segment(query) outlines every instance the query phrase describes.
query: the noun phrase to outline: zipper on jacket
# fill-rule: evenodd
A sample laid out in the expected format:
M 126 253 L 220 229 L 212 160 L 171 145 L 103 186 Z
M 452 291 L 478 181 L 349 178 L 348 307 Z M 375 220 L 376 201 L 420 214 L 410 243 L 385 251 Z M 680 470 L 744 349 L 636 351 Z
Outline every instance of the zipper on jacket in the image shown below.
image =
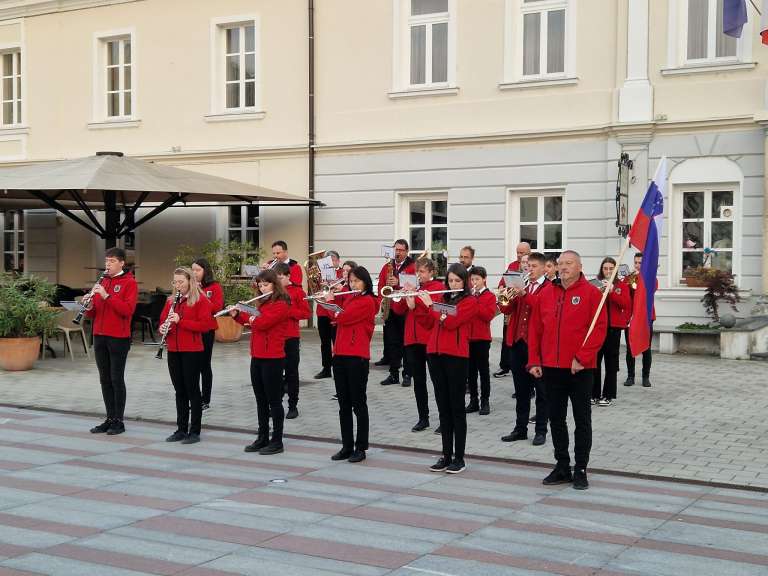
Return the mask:
M 557 349 L 556 363 L 559 368 L 560 362 L 560 336 L 562 325 L 563 309 L 563 305 L 565 298 L 565 290 L 562 290 L 562 294 L 558 300 L 558 319 L 557 340 L 556 351 Z
M 356 332 L 354 328 L 352 330 L 351 345 L 354 345 L 355 341 L 355 338 Z

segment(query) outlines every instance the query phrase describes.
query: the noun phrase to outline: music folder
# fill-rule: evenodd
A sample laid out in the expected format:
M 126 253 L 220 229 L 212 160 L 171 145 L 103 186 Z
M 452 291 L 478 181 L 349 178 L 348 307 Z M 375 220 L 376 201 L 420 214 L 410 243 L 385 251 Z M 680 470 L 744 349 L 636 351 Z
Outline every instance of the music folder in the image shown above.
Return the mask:
M 320 300 L 316 300 L 316 304 L 328 311 L 335 313 L 339 313 L 343 311 L 343 310 L 339 305 L 332 303 L 327 302 Z

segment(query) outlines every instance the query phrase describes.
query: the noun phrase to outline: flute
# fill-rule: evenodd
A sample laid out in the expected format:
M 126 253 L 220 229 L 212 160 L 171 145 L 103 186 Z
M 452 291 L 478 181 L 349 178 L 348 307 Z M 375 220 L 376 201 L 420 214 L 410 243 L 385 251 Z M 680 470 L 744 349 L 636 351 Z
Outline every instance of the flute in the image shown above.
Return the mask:
M 251 299 L 247 301 L 242 301 L 238 302 L 234 305 L 229 306 L 213 315 L 216 318 L 227 315 L 233 309 L 238 309 L 238 306 L 246 306 L 268 296 L 272 295 L 272 292 L 267 292 Z

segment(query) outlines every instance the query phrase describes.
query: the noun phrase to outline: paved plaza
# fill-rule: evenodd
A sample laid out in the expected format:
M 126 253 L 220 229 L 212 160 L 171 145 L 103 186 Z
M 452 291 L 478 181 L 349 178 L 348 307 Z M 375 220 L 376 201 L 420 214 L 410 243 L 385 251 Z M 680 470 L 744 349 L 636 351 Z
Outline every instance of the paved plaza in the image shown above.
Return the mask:
M 623 472 L 768 488 L 768 366 L 765 362 L 721 360 L 713 357 L 655 354 L 651 388 L 619 386 L 617 403 L 609 407 L 593 407 L 594 438 L 590 468 Z M 86 361 L 81 347 L 75 362 L 59 353 L 57 358 L 38 361 L 33 371 L 16 373 L 0 372 L 0 404 L 45 408 L 102 415 L 104 410 L 94 361 Z M 550 437 L 544 446 L 532 447 L 533 425 L 529 428 L 529 440 L 507 444 L 498 439 L 512 429 L 515 404 L 511 377 L 492 379 L 491 415 L 469 414 L 467 454 L 521 461 L 549 463 L 553 461 Z M 248 344 L 246 338 L 238 344 L 215 345 L 213 366 L 215 382 L 211 409 L 204 413 L 204 424 L 241 430 L 254 430 L 256 422 L 255 402 L 248 378 Z M 388 372 L 371 368 L 368 390 L 372 442 L 380 446 L 440 451 L 440 439 L 429 430 L 417 434 L 409 431 L 417 419 L 412 388 L 378 385 Z M 320 369 L 319 342 L 314 331 L 302 333 L 301 394 L 298 419 L 285 422 L 288 435 L 335 441 L 339 433 L 336 401 L 332 400 L 333 380 L 312 380 L 312 376 Z M 167 422 L 175 422 L 175 404 L 165 361 L 155 359 L 156 348 L 135 343 L 129 356 L 126 379 L 128 388 L 127 417 Z M 437 426 L 437 412 L 430 389 L 431 422 Z M 374 341 L 374 359 L 379 358 L 381 339 L 378 333 Z M 494 365 L 497 359 L 499 343 L 495 340 L 491 354 Z M 625 375 L 622 365 L 621 383 Z
M 173 427 L 148 422 L 130 423 L 122 436 L 91 435 L 87 431 L 94 418 L 0 407 L 0 576 L 44 574 L 68 576 L 106 576 L 177 575 L 181 576 L 282 575 L 509 576 L 678 575 L 758 576 L 768 572 L 768 493 L 593 474 L 588 492 L 540 485 L 545 468 L 473 459 L 467 472 L 457 476 L 426 471 L 434 459 L 428 454 L 373 448 L 362 464 L 329 461 L 337 444 L 303 439 L 287 439 L 285 454 L 270 457 L 242 452 L 251 435 L 210 429 L 201 444 L 185 446 L 162 441 Z M 10 380 L 3 374 L 3 386 L 26 386 Z M 61 388 L 75 390 L 62 380 Z

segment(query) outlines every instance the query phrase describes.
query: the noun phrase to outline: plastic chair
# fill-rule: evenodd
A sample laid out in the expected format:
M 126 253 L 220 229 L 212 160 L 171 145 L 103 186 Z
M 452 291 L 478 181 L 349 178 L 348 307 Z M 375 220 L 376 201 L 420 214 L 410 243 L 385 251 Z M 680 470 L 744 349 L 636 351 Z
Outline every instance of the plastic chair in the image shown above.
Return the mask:
M 83 345 L 87 358 L 90 359 L 90 353 L 86 338 L 86 334 L 84 328 L 80 325 L 75 325 L 72 321 L 78 312 L 66 310 L 60 313 L 57 320 L 57 326 L 54 332 L 61 332 L 65 335 L 66 345 L 69 349 L 69 350 L 72 361 L 75 361 L 72 344 L 71 335 L 73 333 L 79 333 L 82 339 Z

